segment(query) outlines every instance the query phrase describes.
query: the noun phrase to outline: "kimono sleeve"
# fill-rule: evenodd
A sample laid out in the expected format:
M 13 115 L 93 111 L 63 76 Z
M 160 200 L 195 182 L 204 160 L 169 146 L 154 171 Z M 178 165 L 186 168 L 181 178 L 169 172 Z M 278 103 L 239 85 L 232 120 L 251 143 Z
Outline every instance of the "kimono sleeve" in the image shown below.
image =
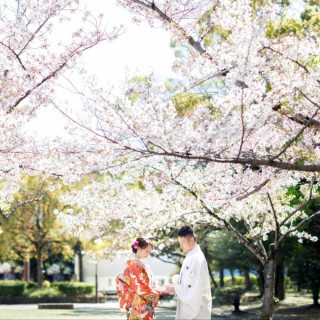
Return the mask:
M 180 301 L 184 306 L 186 312 L 185 316 L 189 319 L 194 319 L 198 314 L 200 309 L 205 283 L 204 277 L 206 265 L 202 259 L 198 259 L 196 258 L 192 259 L 186 268 L 184 268 L 183 273 L 181 277 L 181 284 L 173 284 L 176 293 Z
M 155 307 L 158 303 L 160 295 L 159 291 L 155 289 L 155 288 L 151 286 L 151 282 L 148 274 L 145 268 L 141 263 L 137 262 L 136 262 L 127 267 L 130 273 L 131 279 L 131 287 L 134 292 L 147 303 L 152 303 L 153 307 Z
M 134 297 L 134 293 L 130 285 L 130 275 L 127 269 L 124 270 L 124 271 L 117 275 L 116 280 L 116 286 L 118 298 L 119 299 L 120 309 L 124 310 L 128 312 L 131 308 Z

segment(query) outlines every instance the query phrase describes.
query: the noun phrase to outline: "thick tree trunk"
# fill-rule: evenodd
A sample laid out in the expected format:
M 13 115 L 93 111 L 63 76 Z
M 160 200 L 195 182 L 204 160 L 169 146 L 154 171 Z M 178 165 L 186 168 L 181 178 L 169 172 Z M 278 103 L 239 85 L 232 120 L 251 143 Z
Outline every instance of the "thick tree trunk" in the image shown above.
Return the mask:
M 244 272 L 245 281 L 245 285 L 246 291 L 251 291 L 253 288 L 252 282 L 250 276 L 249 270 L 247 269 L 245 269 Z
M 275 263 L 276 253 L 274 249 L 274 245 L 270 245 L 269 260 L 265 263 L 264 268 L 264 280 L 265 278 L 264 295 L 263 304 L 261 312 L 260 320 L 272 320 L 273 318 L 274 306 L 274 291 L 275 269 Z
M 220 287 L 224 287 L 224 270 L 222 267 L 220 270 Z
M 43 266 L 42 255 L 41 248 L 37 248 L 37 282 L 40 288 L 41 286 L 42 288 L 43 278 L 42 268 Z
M 284 264 L 285 263 L 281 262 L 277 265 L 275 275 L 275 296 L 281 301 L 285 299 L 285 285 L 284 268 Z

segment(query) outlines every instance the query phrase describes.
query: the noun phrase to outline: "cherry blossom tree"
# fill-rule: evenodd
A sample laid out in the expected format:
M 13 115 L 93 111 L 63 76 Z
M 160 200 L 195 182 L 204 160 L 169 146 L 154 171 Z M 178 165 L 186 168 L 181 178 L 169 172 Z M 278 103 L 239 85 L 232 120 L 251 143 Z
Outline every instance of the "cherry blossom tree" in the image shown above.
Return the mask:
M 14 208 L 9 207 L 14 195 L 19 189 L 19 180 L 23 172 L 32 175 L 44 172 L 48 175 L 54 172 L 42 164 L 43 159 L 48 160 L 50 147 L 47 142 L 40 145 L 36 142 L 36 137 L 28 137 L 23 128 L 36 114 L 37 110 L 50 104 L 56 97 L 59 80 L 67 75 L 68 70 L 75 66 L 82 53 L 106 40 L 111 41 L 119 34 L 120 29 L 116 28 L 107 32 L 103 27 L 102 16 L 96 18 L 81 8 L 78 0 L 54 0 L 44 1 L 22 0 L 6 0 L 1 2 L 0 9 L 0 143 L 0 213 L 4 216 L 8 216 L 26 202 L 41 200 L 44 194 L 32 194 Z
M 316 241 L 316 237 L 299 231 L 302 225 L 320 213 L 306 214 L 303 207 L 319 196 L 319 94 L 319 39 L 318 4 L 312 3 L 300 12 L 303 18 L 295 17 L 288 1 L 230 1 L 179 1 L 118 0 L 120 4 L 134 13 L 136 22 L 146 19 L 152 26 L 162 27 L 172 32 L 172 41 L 178 51 L 174 68 L 178 75 L 177 79 L 165 84 L 153 75 L 133 77 L 126 85 L 123 94 L 115 96 L 88 83 L 84 91 L 79 91 L 84 107 L 82 118 L 76 118 L 56 102 L 56 106 L 76 128 L 81 146 L 88 156 L 81 159 L 87 163 L 87 172 L 98 171 L 108 173 L 82 190 L 66 195 L 64 201 L 82 209 L 80 214 L 61 215 L 66 227 L 76 236 L 101 238 L 112 241 L 112 248 L 107 248 L 105 253 L 110 255 L 127 244 L 138 233 L 152 234 L 152 230 L 175 227 L 176 223 L 198 223 L 226 228 L 260 260 L 265 272 L 265 293 L 261 319 L 271 319 L 274 307 L 274 269 L 277 250 L 285 237 L 291 235 Z M 286 192 L 287 188 L 303 180 L 308 182 L 302 185 L 303 201 L 293 210 L 289 204 L 291 198 Z M 248 231 L 243 235 L 237 228 L 237 223 L 241 223 Z M 268 238 L 272 244 L 266 245 Z

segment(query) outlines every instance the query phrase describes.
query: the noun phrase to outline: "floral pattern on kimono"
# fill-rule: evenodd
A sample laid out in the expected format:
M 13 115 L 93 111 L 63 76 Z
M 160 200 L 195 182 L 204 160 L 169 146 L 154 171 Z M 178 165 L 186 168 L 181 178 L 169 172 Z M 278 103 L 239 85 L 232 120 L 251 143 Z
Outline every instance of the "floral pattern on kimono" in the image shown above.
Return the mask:
M 127 268 L 116 277 L 117 292 L 120 304 L 120 308 L 126 311 L 129 320 L 151 320 L 155 319 L 155 315 L 154 310 L 158 303 L 160 295 L 159 291 L 155 287 L 152 273 L 148 266 L 138 259 L 127 260 Z

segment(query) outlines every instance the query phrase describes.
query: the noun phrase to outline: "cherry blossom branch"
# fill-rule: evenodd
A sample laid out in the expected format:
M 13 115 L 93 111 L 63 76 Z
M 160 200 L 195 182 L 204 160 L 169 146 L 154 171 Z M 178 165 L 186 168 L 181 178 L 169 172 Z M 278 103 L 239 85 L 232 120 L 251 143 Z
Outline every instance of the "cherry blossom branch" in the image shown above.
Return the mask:
M 278 244 L 278 239 L 280 231 L 280 227 L 275 210 L 274 206 L 271 199 L 269 192 L 267 192 L 267 194 L 270 204 L 273 214 L 275 222 L 276 227 L 275 230 L 275 248 L 277 248 Z
M 270 180 L 271 179 L 267 179 L 264 181 L 253 189 L 253 190 L 249 192 L 244 195 L 240 196 L 235 199 L 238 201 L 240 201 L 246 198 L 262 189 Z
M 304 207 L 305 207 L 308 202 L 312 199 L 312 193 L 315 180 L 315 176 L 314 178 L 313 176 L 310 188 L 309 197 L 305 200 L 304 200 L 302 204 L 300 204 L 297 208 L 287 215 L 287 217 L 280 223 L 280 227 L 286 224 L 287 222 L 290 218 Z M 320 196 L 313 198 L 313 200 L 319 199 L 320 197 Z
M 241 154 L 244 141 L 245 129 L 244 118 L 243 111 L 244 113 L 243 96 L 243 87 L 241 90 L 241 123 L 242 129 L 241 140 L 239 149 L 238 153 L 237 158 L 239 158 Z
M 202 206 L 206 211 L 209 214 L 224 224 L 225 228 L 233 234 L 238 240 L 240 242 L 248 248 L 259 260 L 264 266 L 265 262 L 265 258 L 266 258 L 262 252 L 253 244 L 248 241 L 243 235 L 228 222 L 217 215 L 214 211 L 209 209 L 203 200 L 199 198 L 199 197 L 195 191 L 191 190 L 176 180 L 172 181 L 180 186 L 185 190 L 189 192 L 192 196 L 193 195 L 198 201 L 199 199 Z
M 160 18 L 171 26 L 174 26 L 188 41 L 191 46 L 201 55 L 206 55 L 210 60 L 212 59 L 207 52 L 202 46 L 200 42 L 195 40 L 192 36 L 188 34 L 186 30 L 184 29 L 177 23 L 158 7 L 156 6 L 154 2 L 150 3 L 150 2 L 146 3 L 140 0 L 130 0 L 140 6 L 142 6 L 157 13 Z
M 287 232 L 283 234 L 281 238 L 279 239 L 278 243 L 279 243 L 287 236 L 291 233 L 298 230 L 298 229 L 308 221 L 314 218 L 315 217 L 320 215 L 320 211 L 319 211 L 315 213 L 310 216 L 309 216 L 301 221 L 297 226 L 292 229 L 288 230 Z
M 26 71 L 26 69 L 19 56 L 19 54 L 18 54 L 9 46 L 8 46 L 1 41 L 0 44 L 2 45 L 10 51 L 15 57 L 18 61 L 22 68 L 22 69 Z
M 5 214 L 3 210 L 0 207 L 0 215 L 6 219 L 8 219 L 10 216 L 12 214 L 19 208 L 22 206 L 27 205 L 25 204 L 31 203 L 37 201 L 41 201 L 48 192 L 49 191 L 47 191 L 42 194 L 42 195 L 38 197 L 34 197 L 33 199 L 28 199 L 21 202 L 12 208 L 9 212 L 10 213 Z
M 288 57 L 284 57 L 287 59 L 296 64 L 300 67 L 304 69 L 307 72 L 305 73 L 309 73 L 309 71 L 306 66 L 303 65 L 298 61 Z M 277 50 L 272 48 L 269 46 L 264 46 L 263 48 L 258 51 L 261 51 L 265 49 L 267 49 L 271 51 L 280 55 L 280 56 L 284 56 L 285 55 L 281 52 Z
M 301 94 L 304 97 L 310 102 L 317 107 L 316 111 L 314 112 L 312 116 L 308 121 L 298 132 L 294 137 L 290 139 L 286 146 L 277 154 L 275 156 L 271 157 L 271 160 L 275 160 L 276 159 L 284 153 L 292 144 L 295 141 L 301 136 L 305 129 L 309 126 L 311 122 L 315 117 L 318 113 L 320 109 L 320 104 L 318 104 L 312 100 L 307 96 L 299 89 L 297 89 Z

